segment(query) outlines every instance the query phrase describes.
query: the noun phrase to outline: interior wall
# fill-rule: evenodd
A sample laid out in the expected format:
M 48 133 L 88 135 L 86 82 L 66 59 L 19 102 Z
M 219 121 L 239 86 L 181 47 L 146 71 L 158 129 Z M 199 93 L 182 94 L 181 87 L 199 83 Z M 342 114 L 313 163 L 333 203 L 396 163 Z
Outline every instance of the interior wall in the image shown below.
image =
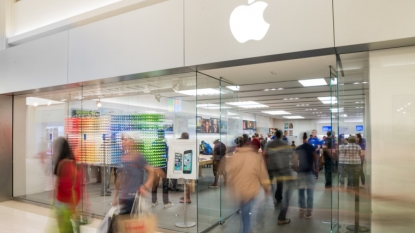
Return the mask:
M 401 0 L 387 1 L 389 0 L 368 0 L 364 1 L 354 0 L 347 1 L 333 1 L 334 7 L 334 16 L 335 40 L 336 46 L 341 46 L 367 43 L 414 37 L 415 34 L 413 22 L 415 21 L 415 15 L 412 10 L 415 9 L 415 1 Z
M 402 48 L 374 51 L 369 53 L 370 71 L 370 108 L 372 155 L 372 201 L 373 211 L 371 231 L 381 233 L 392 232 L 412 232 L 415 226 L 415 212 L 413 206 L 415 202 L 415 186 L 413 181 L 415 160 L 413 135 L 415 131 L 415 94 L 414 90 L 415 80 L 415 47 L 404 47 Z
M 13 143 L 12 139 L 13 135 L 12 129 L 13 129 L 13 96 L 0 96 L 0 188 L 0 201 L 8 200 L 12 197 L 13 189 L 13 171 L 12 167 L 13 161 Z

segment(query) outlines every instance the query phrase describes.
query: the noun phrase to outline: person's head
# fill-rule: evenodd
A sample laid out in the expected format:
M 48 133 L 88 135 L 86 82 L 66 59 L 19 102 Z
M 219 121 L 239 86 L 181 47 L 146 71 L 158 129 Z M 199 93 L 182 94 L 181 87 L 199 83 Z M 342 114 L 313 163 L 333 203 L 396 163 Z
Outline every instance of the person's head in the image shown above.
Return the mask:
M 313 129 L 311 133 L 312 135 L 312 137 L 316 137 L 317 133 L 317 130 L 315 129 Z
M 327 137 L 331 137 L 332 136 L 332 132 L 330 131 L 329 131 L 326 133 Z
M 307 142 L 307 138 L 308 136 L 306 132 L 304 132 L 303 135 L 302 140 L 303 138 L 303 143 L 306 143 Z
M 288 136 L 288 131 L 286 129 L 284 132 L 284 136 Z
M 281 130 L 276 130 L 275 134 L 276 138 L 281 139 L 283 134 Z
M 249 136 L 247 134 L 243 134 L 242 137 L 242 145 L 243 145 L 247 144 L 250 140 L 249 141 Z
M 350 143 L 356 143 L 356 137 L 354 136 L 349 136 L 348 141 Z
M 258 133 L 255 133 L 254 135 L 257 139 L 259 137 Z
M 356 137 L 357 143 L 361 143 L 362 141 L 362 137 L 360 133 L 356 134 Z
M 221 142 L 219 141 L 221 140 L 217 139 L 213 141 L 213 144 L 216 145 L 216 144 Z
M 187 132 L 183 132 L 181 135 L 180 139 L 189 139 L 189 134 Z
M 252 148 L 257 151 L 258 151 L 261 145 L 260 141 L 258 140 L 260 139 L 254 138 L 251 142 L 251 144 L 250 142 Z
M 295 141 L 292 141 L 292 146 L 295 146 Z
M 69 145 L 68 141 L 64 138 L 63 137 L 59 137 L 54 141 L 53 148 L 53 158 L 55 161 L 54 175 L 58 175 L 58 165 L 61 161 L 65 159 L 69 159 L 74 160 L 74 157 Z

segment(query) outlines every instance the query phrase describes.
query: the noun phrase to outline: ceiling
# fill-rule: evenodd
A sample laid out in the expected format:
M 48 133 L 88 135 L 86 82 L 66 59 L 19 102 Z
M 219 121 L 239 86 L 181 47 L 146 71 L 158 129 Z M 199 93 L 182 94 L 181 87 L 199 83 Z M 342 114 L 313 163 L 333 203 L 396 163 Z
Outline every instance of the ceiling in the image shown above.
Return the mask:
M 251 109 L 239 108 L 238 111 L 282 119 L 282 116 L 263 113 L 262 111 L 273 111 L 277 110 L 289 112 L 291 116 L 301 116 L 308 119 L 330 118 L 330 108 L 343 108 L 345 114 L 349 117 L 362 117 L 365 99 L 369 84 L 361 84 L 368 81 L 368 52 L 340 55 L 343 72 L 339 72 L 338 86 L 334 85 L 330 88 L 330 67 L 337 67 L 335 55 L 291 60 L 208 70 L 198 73 L 193 72 L 182 74 L 134 80 L 115 83 L 95 85 L 44 93 L 31 97 L 41 98 L 56 101 L 71 101 L 107 99 L 122 96 L 132 101 L 138 101 L 146 99 L 141 97 L 155 96 L 178 99 L 199 104 L 214 104 L 229 107 L 230 111 L 236 112 L 235 107 L 227 104 L 227 102 L 248 101 L 254 101 L 269 106 L 265 108 L 257 108 Z M 302 86 L 297 80 L 313 79 L 324 78 L 328 85 L 309 87 Z M 324 104 L 316 97 L 329 97 L 332 93 L 335 97 L 337 92 L 340 97 L 337 105 Z M 186 90 L 191 91 L 195 89 L 199 90 L 206 89 L 208 95 L 196 96 L 182 94 Z M 225 87 L 230 85 L 223 80 L 239 85 L 240 89 L 236 92 L 232 91 Z M 209 90 L 221 91 L 222 95 L 210 95 Z M 218 79 L 222 78 L 222 84 Z

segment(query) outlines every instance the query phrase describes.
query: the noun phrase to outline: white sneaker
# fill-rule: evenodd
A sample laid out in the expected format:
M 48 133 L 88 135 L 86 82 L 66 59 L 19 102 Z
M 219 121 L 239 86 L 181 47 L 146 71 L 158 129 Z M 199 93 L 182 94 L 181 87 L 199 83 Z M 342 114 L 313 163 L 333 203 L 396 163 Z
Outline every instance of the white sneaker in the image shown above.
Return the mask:
M 158 205 L 158 201 L 154 202 L 156 203 L 152 203 L 152 207 L 154 207 Z
M 173 206 L 174 206 L 174 204 L 170 202 L 166 204 L 164 204 L 164 208 L 169 208 Z

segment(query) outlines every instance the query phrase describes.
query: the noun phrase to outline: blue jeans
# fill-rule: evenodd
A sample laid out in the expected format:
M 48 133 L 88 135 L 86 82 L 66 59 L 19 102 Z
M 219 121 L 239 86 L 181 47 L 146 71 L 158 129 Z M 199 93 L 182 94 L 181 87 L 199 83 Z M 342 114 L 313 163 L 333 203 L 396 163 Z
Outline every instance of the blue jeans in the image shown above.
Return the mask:
M 248 233 L 250 232 L 251 222 L 251 211 L 253 206 L 254 200 L 254 199 L 251 200 L 247 202 L 243 203 L 240 204 L 241 215 L 242 217 L 242 227 L 240 231 L 242 233 Z
M 298 173 L 298 177 L 299 197 L 299 204 L 300 208 L 305 209 L 307 209 L 307 214 L 311 214 L 311 213 L 313 209 L 313 203 L 314 189 L 316 181 L 316 177 L 315 177 L 314 173 L 310 172 L 311 173 Z M 307 193 L 307 201 L 305 201 L 305 193 Z
M 279 220 L 286 220 L 286 215 L 288 211 L 289 203 L 291 198 L 295 183 L 294 180 L 284 180 L 283 183 L 284 190 L 283 191 L 283 198 L 282 203 L 279 214 L 278 219 Z

